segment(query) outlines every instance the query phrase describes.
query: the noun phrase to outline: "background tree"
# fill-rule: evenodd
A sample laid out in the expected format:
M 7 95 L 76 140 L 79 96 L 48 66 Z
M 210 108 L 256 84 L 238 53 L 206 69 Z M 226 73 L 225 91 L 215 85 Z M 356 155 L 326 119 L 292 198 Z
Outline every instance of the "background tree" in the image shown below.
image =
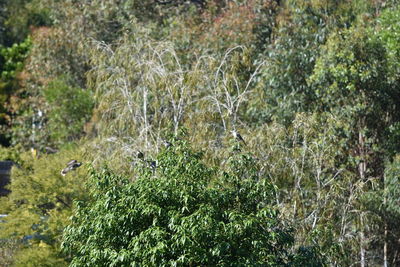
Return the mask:
M 68 223 L 73 207 L 73 199 L 86 199 L 83 187 L 85 169 L 81 168 L 64 176 L 60 175 L 61 170 L 71 158 L 81 160 L 82 150 L 75 147 L 71 147 L 57 154 L 43 155 L 38 159 L 31 156 L 31 152 L 20 154 L 19 158 L 15 158 L 19 164 L 13 167 L 11 178 L 11 183 L 8 187 L 11 191 L 10 195 L 1 199 L 0 214 L 9 214 L 0 225 L 1 239 L 18 242 L 20 248 L 13 257 L 13 261 L 16 266 L 50 266 L 54 264 L 58 266 L 67 266 L 64 258 L 59 249 L 61 236 L 64 228 Z
M 20 83 L 20 74 L 23 68 L 25 60 L 28 55 L 31 45 L 31 41 L 29 37 L 25 41 L 19 44 L 15 44 L 11 47 L 5 48 L 1 48 L 0 55 L 3 61 L 0 65 L 0 96 L 1 100 L 0 109 L 0 129 L 3 131 L 0 135 L 0 144 L 4 146 L 9 146 L 11 142 L 11 138 L 12 134 L 11 130 L 12 116 L 14 115 L 15 111 L 11 105 L 13 97 L 17 94 Z
M 44 97 L 49 105 L 48 126 L 52 140 L 60 145 L 66 142 L 79 139 L 79 137 L 83 136 L 83 132 L 84 124 L 90 119 L 93 107 L 93 99 L 90 91 L 72 87 L 69 83 L 68 78 L 64 76 L 49 83 L 47 88 L 44 91 Z
M 322 49 L 323 52 L 318 60 L 313 74 L 310 78 L 310 85 L 314 88 L 317 100 L 313 103 L 316 110 L 326 110 L 333 113 L 348 125 L 342 130 L 348 137 L 347 147 L 350 160 L 357 164 L 358 179 L 351 182 L 355 184 L 360 181 L 369 181 L 370 185 L 363 190 L 374 190 L 372 184 L 376 182 L 382 184 L 384 178 L 383 173 L 383 155 L 388 155 L 384 144 L 390 130 L 398 123 L 399 106 L 396 100 L 400 91 L 398 86 L 391 77 L 390 72 L 391 67 L 388 50 L 385 49 L 385 44 L 378 38 L 379 34 L 374 33 L 374 29 L 363 26 L 365 22 L 361 21 L 359 26 L 332 35 Z M 360 243 L 361 265 L 365 266 L 367 259 L 366 249 L 369 243 L 374 237 L 365 235 L 364 231 L 373 233 L 372 229 L 360 230 Z M 363 228 L 369 226 L 366 222 L 373 219 L 365 219 L 368 213 L 363 212 L 361 205 L 358 209 L 360 218 L 358 227 Z

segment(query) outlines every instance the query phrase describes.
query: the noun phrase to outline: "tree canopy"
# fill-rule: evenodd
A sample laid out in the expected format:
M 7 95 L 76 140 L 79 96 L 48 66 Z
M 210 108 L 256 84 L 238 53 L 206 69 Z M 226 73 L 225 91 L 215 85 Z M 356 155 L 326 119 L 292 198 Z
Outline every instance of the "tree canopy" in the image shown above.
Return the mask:
M 224 171 L 208 167 L 202 161 L 202 153 L 192 151 L 185 142 L 177 141 L 157 155 L 157 168 L 151 168 L 141 161 L 134 172 L 135 177 L 121 177 L 106 169 L 99 172 L 92 169 L 89 184 L 91 200 L 89 203 L 80 202 L 70 225 L 64 232 L 63 247 L 73 258 L 70 266 L 136 266 L 149 265 L 168 266 L 172 265 L 237 266 L 259 265 L 280 266 L 303 266 L 307 264 L 322 266 L 321 260 L 311 249 L 307 257 L 290 251 L 294 240 L 291 230 L 279 221 L 275 201 L 275 188 L 267 177 L 260 176 L 259 168 L 251 155 L 235 152 L 228 160 Z
M 64 1 L 42 0 L 0 0 L 0 160 L 14 160 L 8 196 L 0 198 L 0 221 L 0 265 L 32 266 L 97 265 L 232 265 L 351 266 L 400 265 L 400 251 L 398 222 L 398 175 L 400 144 L 400 88 L 399 1 L 395 0 L 320 0 L 152 1 L 120 0 Z M 66 173 L 60 173 L 72 159 L 83 165 Z M 239 133 L 245 142 L 238 143 L 232 132 Z M 182 129 L 187 129 L 187 135 L 181 136 Z

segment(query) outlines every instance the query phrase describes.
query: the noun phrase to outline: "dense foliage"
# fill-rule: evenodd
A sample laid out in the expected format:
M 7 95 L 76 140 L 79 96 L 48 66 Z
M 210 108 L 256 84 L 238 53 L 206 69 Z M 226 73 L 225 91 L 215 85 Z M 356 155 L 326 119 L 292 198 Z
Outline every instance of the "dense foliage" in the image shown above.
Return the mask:
M 18 163 L 18 167 L 12 170 L 12 194 L 6 198 L 2 198 L 0 204 L 2 214 L 8 214 L 0 225 L 0 240 L 9 240 L 17 243 L 19 250 L 14 252 L 16 256 L 16 266 L 65 266 L 66 262 L 62 258 L 59 248 L 64 227 L 68 224 L 69 218 L 72 214 L 73 204 L 73 199 L 86 199 L 85 191 L 82 181 L 77 183 L 77 179 L 86 171 L 82 169 L 63 177 L 59 172 L 71 157 L 81 159 L 79 148 L 66 148 L 61 154 L 43 155 L 38 159 L 30 153 L 8 154 L 4 153 L 0 154 L 1 159 L 13 160 Z
M 399 213 L 400 94 L 400 9 L 398 0 L 237 0 L 145 1 L 127 0 L 58 1 L 48 0 L 0 0 L 0 160 L 11 160 L 17 163 L 13 169 L 9 196 L 1 198 L 0 214 L 8 214 L 0 226 L 0 265 L 39 266 L 59 266 L 89 262 L 81 244 L 86 244 L 93 260 L 100 265 L 112 262 L 143 262 L 162 265 L 162 261 L 185 265 L 227 265 L 270 262 L 299 264 L 316 255 L 330 266 L 400 266 Z M 187 141 L 193 149 L 176 144 L 173 149 L 163 149 L 163 143 L 176 139 L 180 129 L 188 129 Z M 83 161 L 84 166 L 64 176 L 59 173 L 71 159 Z M 234 183 L 244 187 L 244 199 L 234 200 Z M 246 144 L 236 144 L 230 130 L 239 131 Z M 128 226 L 121 218 L 138 221 L 141 215 L 147 218 L 146 222 Z M 278 253 L 270 249 L 271 242 L 283 249 Z M 191 183 L 194 191 L 186 191 L 185 183 Z M 86 172 L 87 162 L 93 167 L 89 176 Z M 61 237 L 64 233 L 65 250 L 61 250 Z M 233 226 L 237 227 L 237 236 L 230 235 Z M 234 255 L 233 246 L 244 251 Z M 274 229 L 268 236 L 261 229 Z M 144 152 L 144 159 L 138 158 L 138 151 Z M 113 240 L 106 233 L 115 230 Z M 89 229 L 90 225 L 96 225 L 96 233 Z M 219 223 L 204 225 L 204 220 Z M 106 204 L 118 200 L 117 206 Z M 236 145 L 240 152 L 230 149 Z M 156 170 L 152 160 L 158 161 Z
M 305 257 L 291 253 L 290 248 L 293 244 L 293 238 L 290 231 L 279 222 L 274 198 L 275 189 L 267 177 L 260 176 L 259 168 L 253 158 L 249 155 L 239 153 L 227 159 L 227 169 L 223 171 L 207 167 L 201 160 L 202 154 L 191 151 L 184 142 L 177 142 L 171 147 L 161 152 L 157 159 L 157 167 L 154 169 L 141 162 L 135 172 L 134 183 L 130 178 L 120 177 L 107 170 L 100 172 L 92 171 L 90 183 L 92 201 L 85 203 L 80 202 L 71 225 L 65 230 L 63 247 L 74 257 L 70 266 L 141 266 L 145 265 L 158 266 L 200 266 L 254 266 L 258 265 L 281 266 L 302 266 L 306 263 L 321 266 L 318 257 L 311 252 Z

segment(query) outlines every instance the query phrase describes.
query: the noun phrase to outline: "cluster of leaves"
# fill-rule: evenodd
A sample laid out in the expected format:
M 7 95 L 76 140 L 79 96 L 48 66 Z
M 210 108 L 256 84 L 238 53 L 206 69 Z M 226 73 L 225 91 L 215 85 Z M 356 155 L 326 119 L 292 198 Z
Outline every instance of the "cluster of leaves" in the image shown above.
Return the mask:
M 38 27 L 52 24 L 49 15 L 49 11 L 47 7 L 40 5 L 40 0 L 3 0 L 0 4 L 0 44 L 9 47 L 16 43 L 19 43 L 25 40 L 29 34 L 32 27 Z
M 1 78 L 4 82 L 13 79 L 15 79 L 16 73 L 22 70 L 24 61 L 27 56 L 29 50 L 31 45 L 31 39 L 28 37 L 24 42 L 17 44 L 13 44 L 13 46 L 4 48 L 1 49 L 0 54 L 2 57 L 4 62 L 2 67 Z
M 13 262 L 18 266 L 66 266 L 65 262 L 59 248 L 63 229 L 68 223 L 72 212 L 74 199 L 85 199 L 85 192 L 82 181 L 77 178 L 82 177 L 86 170 L 80 169 L 65 176 L 61 176 L 60 171 L 71 157 L 80 159 L 82 151 L 75 147 L 70 147 L 57 154 L 36 156 L 28 152 L 19 154 L 19 164 L 13 167 L 11 183 L 8 188 L 12 192 L 9 196 L 1 198 L 0 214 L 8 214 L 0 224 L 0 240 L 6 240 L 17 243 L 19 249 L 14 252 Z
M 0 64 L 0 129 L 2 130 L 2 134 L 0 134 L 0 145 L 9 145 L 10 134 L 9 130 L 11 121 L 11 117 L 13 112 L 9 107 L 10 98 L 15 92 L 18 88 L 18 74 L 23 70 L 24 62 L 28 55 L 29 50 L 31 46 L 31 41 L 29 37 L 23 42 L 9 47 L 2 47 L 0 50 L 1 63 Z
M 1 266 L 11 266 L 15 257 L 15 254 L 18 250 L 20 246 L 19 242 L 17 240 L 7 239 L 9 240 L 4 239 L 0 239 L 0 262 Z
M 155 170 L 140 164 L 133 181 L 129 178 L 119 176 L 106 169 L 100 172 L 92 170 L 90 181 L 91 202 L 80 202 L 71 223 L 64 232 L 63 248 L 72 256 L 71 266 L 127 266 L 156 265 L 160 266 L 173 265 L 207 265 L 239 266 L 243 265 L 300 266 L 311 263 L 320 267 L 322 263 L 317 254 L 293 254 L 290 249 L 294 241 L 290 230 L 280 223 L 275 205 L 275 188 L 267 178 L 261 176 L 256 163 L 251 156 L 244 154 L 237 154 L 228 159 L 226 170 L 221 172 L 216 168 L 209 168 L 201 162 L 202 153 L 195 152 L 188 148 L 186 142 L 180 141 L 160 153 L 157 158 L 157 166 Z
M 83 127 L 86 121 L 90 119 L 93 106 L 93 100 L 90 91 L 68 85 L 68 80 L 60 78 L 62 79 L 55 80 L 49 83 L 47 88 L 44 91 L 44 96 L 49 106 L 48 125 L 52 139 L 60 144 L 62 144 L 69 140 L 78 139 L 82 134 Z

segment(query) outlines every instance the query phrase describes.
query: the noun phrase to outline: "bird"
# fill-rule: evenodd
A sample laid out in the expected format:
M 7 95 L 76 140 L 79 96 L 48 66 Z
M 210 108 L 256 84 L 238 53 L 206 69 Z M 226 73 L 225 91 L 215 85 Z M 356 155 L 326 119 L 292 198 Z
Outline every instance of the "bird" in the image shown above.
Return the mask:
M 156 161 L 151 160 L 148 162 L 150 166 L 153 170 L 154 171 L 156 169 L 157 165 Z
M 235 130 L 232 130 L 231 132 L 234 138 L 239 142 L 243 142 L 244 145 L 246 145 L 246 143 L 240 134 L 240 133 Z
M 71 160 L 67 163 L 67 166 L 70 166 L 74 164 L 78 163 L 77 160 L 73 160 L 75 159 Z
M 140 151 L 139 152 L 138 150 L 136 155 L 138 159 L 144 159 L 144 153 Z
M 163 143 L 166 148 L 170 148 L 172 145 L 172 143 L 166 140 L 163 140 Z
M 61 175 L 64 176 L 69 172 L 76 169 L 82 165 L 82 163 L 77 161 L 78 160 L 71 160 L 67 163 L 67 167 L 62 170 L 61 171 Z
M 46 148 L 45 146 L 46 153 L 49 154 L 53 154 L 58 152 L 58 150 L 47 146 Z

